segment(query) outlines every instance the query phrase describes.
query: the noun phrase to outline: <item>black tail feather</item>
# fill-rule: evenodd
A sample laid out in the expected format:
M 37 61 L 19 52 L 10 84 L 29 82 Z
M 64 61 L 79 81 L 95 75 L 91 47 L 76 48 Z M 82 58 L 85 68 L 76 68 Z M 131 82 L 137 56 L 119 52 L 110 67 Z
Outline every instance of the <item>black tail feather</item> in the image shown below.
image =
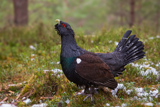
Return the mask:
M 128 38 L 132 31 L 130 30 L 128 30 L 124 35 L 123 37 L 117 46 L 115 50 L 116 51 L 118 51 L 121 47 L 122 46 L 125 44 Z
M 119 43 L 114 51 L 115 52 L 104 54 L 99 54 L 99 55 L 102 59 L 110 68 L 112 73 L 115 77 L 120 75 L 125 70 L 124 66 L 128 64 L 135 61 L 140 59 L 144 57 L 145 56 L 145 52 L 143 52 L 144 48 L 144 46 L 142 42 L 138 40 L 140 39 L 135 37 L 137 36 L 135 35 L 131 35 L 130 37 L 131 31 L 132 30 L 128 30 L 124 35 L 120 42 Z
M 142 42 L 138 40 L 140 39 L 138 38 L 136 38 L 135 35 L 128 36 L 131 34 L 131 30 L 128 30 L 124 35 L 123 37 L 117 46 L 114 52 L 121 52 L 119 53 L 124 54 L 124 66 L 127 65 L 127 64 L 142 58 L 145 56 L 145 52 L 143 52 L 144 48 L 144 46 Z

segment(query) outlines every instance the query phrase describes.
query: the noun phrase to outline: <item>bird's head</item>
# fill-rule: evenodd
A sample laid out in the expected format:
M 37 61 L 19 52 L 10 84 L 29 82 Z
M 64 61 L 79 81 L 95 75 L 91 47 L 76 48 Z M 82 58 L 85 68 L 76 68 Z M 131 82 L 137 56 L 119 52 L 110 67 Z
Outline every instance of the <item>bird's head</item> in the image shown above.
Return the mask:
M 74 36 L 74 32 L 69 24 L 60 20 L 61 19 L 56 19 L 57 24 L 55 25 L 55 29 L 60 36 L 65 36 L 70 35 Z

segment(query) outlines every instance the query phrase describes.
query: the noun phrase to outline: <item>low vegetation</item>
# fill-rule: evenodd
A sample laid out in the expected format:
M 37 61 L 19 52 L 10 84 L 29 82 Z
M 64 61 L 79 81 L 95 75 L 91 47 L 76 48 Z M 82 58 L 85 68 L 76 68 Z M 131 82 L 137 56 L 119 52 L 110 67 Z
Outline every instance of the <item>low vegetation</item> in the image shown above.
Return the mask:
M 156 34 L 150 30 L 146 28 L 141 29 L 136 27 L 130 28 L 133 30 L 132 34 L 136 34 L 139 39 L 144 42 L 145 47 L 146 57 L 140 60 L 126 66 L 126 69 L 121 76 L 115 78 L 119 83 L 118 87 L 116 88 L 117 92 L 116 94 L 111 90 L 107 88 L 103 88 L 97 89 L 98 93 L 94 95 L 94 100 L 93 104 L 88 98 L 84 103 L 83 100 L 84 96 L 78 95 L 76 93 L 83 91 L 82 88 L 78 87 L 74 84 L 68 81 L 61 70 L 61 67 L 59 63 L 60 45 L 60 38 L 54 30 L 53 26 L 49 26 L 41 24 L 25 27 L 12 27 L 0 29 L 0 102 L 1 100 L 0 106 L 2 103 L 11 103 L 18 106 L 31 106 L 34 104 L 45 103 L 49 106 L 71 106 L 75 107 L 80 106 L 129 106 L 144 106 L 148 104 L 155 106 L 160 106 L 160 50 L 159 52 L 160 45 L 160 35 Z M 117 44 L 127 29 L 128 28 L 124 28 L 114 29 L 112 28 L 108 29 L 104 27 L 100 30 L 95 33 L 96 34 L 85 35 L 82 30 L 76 30 L 76 39 L 79 46 L 89 51 L 94 52 L 113 52 Z M 29 103 L 24 102 L 28 99 L 30 99 Z

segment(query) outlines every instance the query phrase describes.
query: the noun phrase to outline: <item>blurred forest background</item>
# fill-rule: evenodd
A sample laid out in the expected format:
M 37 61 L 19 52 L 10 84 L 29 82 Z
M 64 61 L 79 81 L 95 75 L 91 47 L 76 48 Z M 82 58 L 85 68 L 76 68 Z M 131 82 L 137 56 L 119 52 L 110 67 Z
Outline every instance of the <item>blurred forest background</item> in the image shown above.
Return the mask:
M 156 32 L 156 33 L 160 33 L 160 0 L 1 0 L 0 7 L 0 29 L 4 28 L 5 27 L 17 25 L 33 25 L 37 23 L 41 23 L 49 25 L 54 25 L 57 18 L 62 20 L 68 22 L 75 28 L 81 29 L 87 33 L 91 33 L 95 31 L 97 31 L 105 26 L 106 28 L 113 27 L 118 27 L 122 26 L 129 27 L 136 26 L 140 28 L 146 27 L 150 28 Z
M 34 104 L 43 103 L 47 104 L 50 107 L 57 107 L 61 102 L 64 107 L 82 107 L 80 106 L 88 107 L 95 106 L 93 107 L 113 106 L 140 107 L 146 103 L 144 102 L 152 102 L 152 105 L 156 107 L 160 106 L 160 50 L 160 0 L 0 0 L 0 107 L 5 107 L 1 104 L 9 103 L 19 107 L 30 106 Z M 91 103 L 90 99 L 86 102 L 82 101 L 84 96 L 75 97 L 76 93 L 82 92 L 82 89 L 76 87 L 76 85 L 68 81 L 61 69 L 60 62 L 61 40 L 54 28 L 55 22 L 57 18 L 70 24 L 75 32 L 78 46 L 91 52 L 101 52 L 99 53 L 113 52 L 125 32 L 130 29 L 133 31 L 132 36 L 134 33 L 145 46 L 144 52 L 146 53 L 146 57 L 134 63 L 127 65 L 125 70 L 121 76 L 115 78 L 122 88 L 118 91 L 117 96 L 119 97 L 113 97 L 111 92 L 107 89 L 107 92 L 98 91 L 100 94 L 94 94 L 95 104 Z M 136 89 L 141 90 L 137 92 Z M 30 99 L 29 103 L 26 102 Z

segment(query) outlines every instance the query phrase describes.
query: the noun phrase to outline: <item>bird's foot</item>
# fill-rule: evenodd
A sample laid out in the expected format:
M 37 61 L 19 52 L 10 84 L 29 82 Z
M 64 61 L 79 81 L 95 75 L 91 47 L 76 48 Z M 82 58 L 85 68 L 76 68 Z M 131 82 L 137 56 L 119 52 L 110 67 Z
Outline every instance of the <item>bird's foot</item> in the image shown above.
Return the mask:
M 93 99 L 92 94 L 85 94 L 86 96 L 83 101 L 84 101 L 88 98 L 90 97 L 92 102 L 93 102 Z
M 79 95 L 77 96 L 81 95 L 86 96 L 83 100 L 84 101 L 88 98 L 90 97 L 92 102 L 93 102 L 93 99 L 92 94 L 88 94 L 84 92 L 80 92 L 82 93 L 77 93 L 76 96 Z
M 90 97 L 92 102 L 93 102 L 93 97 L 92 97 L 94 93 L 98 93 L 97 88 L 95 91 L 94 87 L 88 88 L 87 86 L 84 91 L 83 89 L 82 91 L 77 93 L 76 95 L 85 95 L 86 96 L 83 101 L 84 101 L 88 98 Z

